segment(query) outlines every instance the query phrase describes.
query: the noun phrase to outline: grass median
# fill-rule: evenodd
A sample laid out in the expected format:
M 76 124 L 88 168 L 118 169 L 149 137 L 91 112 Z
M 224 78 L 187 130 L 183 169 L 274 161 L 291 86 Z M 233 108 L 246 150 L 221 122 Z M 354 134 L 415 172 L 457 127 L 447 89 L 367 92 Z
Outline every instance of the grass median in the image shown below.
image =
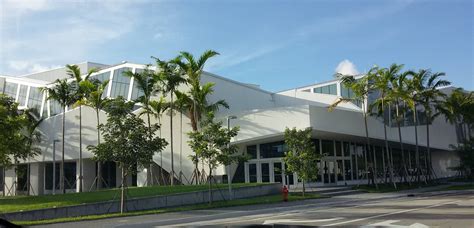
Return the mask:
M 373 185 L 364 185 L 354 186 L 353 189 L 356 190 L 361 190 L 370 193 L 382 193 L 395 192 L 405 190 L 415 189 L 420 188 L 431 187 L 439 185 L 435 183 L 431 184 L 423 184 L 413 183 L 409 184 L 403 183 L 397 183 L 397 188 L 394 188 L 394 186 L 390 184 L 378 184 L 378 188 L 377 188 Z
M 48 208 L 61 207 L 100 202 L 115 200 L 119 200 L 119 189 L 109 189 L 100 191 L 77 193 L 72 193 L 52 195 L 30 196 L 22 196 L 0 197 L 0 213 L 24 211 Z M 142 197 L 166 195 L 197 191 L 203 191 L 208 190 L 208 185 L 177 185 L 172 187 L 170 186 L 133 187 L 129 187 L 127 192 L 129 199 Z M 263 184 L 251 183 L 236 183 L 231 185 L 234 188 L 262 185 Z M 226 184 L 218 184 L 213 186 L 213 189 L 225 189 L 229 186 Z
M 240 199 L 228 201 L 217 201 L 210 204 L 201 204 L 178 207 L 139 211 L 126 212 L 122 214 L 118 213 L 114 213 L 99 215 L 95 215 L 76 217 L 61 218 L 45 220 L 27 221 L 21 221 L 17 222 L 13 221 L 15 224 L 22 225 L 38 225 L 56 223 L 68 222 L 81 221 L 103 219 L 109 218 L 130 216 L 134 216 L 172 212 L 207 209 L 227 207 L 248 205 L 265 204 L 273 203 L 282 202 L 282 197 L 279 193 L 278 195 L 265 196 L 245 199 Z M 318 194 L 307 194 L 303 197 L 300 193 L 290 193 L 288 201 L 296 201 L 308 199 L 327 198 L 327 196 L 322 196 Z

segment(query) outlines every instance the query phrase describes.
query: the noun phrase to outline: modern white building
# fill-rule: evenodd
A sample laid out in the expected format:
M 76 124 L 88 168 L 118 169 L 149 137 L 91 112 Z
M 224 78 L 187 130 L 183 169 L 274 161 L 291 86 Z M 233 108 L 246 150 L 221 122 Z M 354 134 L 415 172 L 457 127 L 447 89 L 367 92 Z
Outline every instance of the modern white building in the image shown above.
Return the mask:
M 262 89 L 255 85 L 239 82 L 209 73 L 204 71 L 201 82 L 215 82 L 214 93 L 210 98 L 210 102 L 224 99 L 230 105 L 230 109 L 220 109 L 216 116 L 225 123 L 229 116 L 237 117 L 229 121 L 231 126 L 240 126 L 240 132 L 232 142 L 252 158 L 245 163 L 233 165 L 228 174 L 223 166 L 214 171 L 219 177 L 229 174 L 234 182 L 280 182 L 293 185 L 298 183 L 297 175 L 286 173 L 282 158 L 286 149 L 284 142 L 283 133 L 286 127 L 302 129 L 312 126 L 317 152 L 326 155 L 320 163 L 319 177 L 313 184 L 317 186 L 338 185 L 348 185 L 367 182 L 366 166 L 374 167 L 379 181 L 384 180 L 387 175 L 388 166 L 384 145 L 383 122 L 381 118 L 370 117 L 368 121 L 370 140 L 376 157 L 365 151 L 365 132 L 361 107 L 352 103 L 343 103 L 332 112 L 328 112 L 328 106 L 340 96 L 351 97 L 353 93 L 336 80 L 278 92 L 270 92 Z M 40 145 L 42 154 L 18 164 L 18 170 L 28 170 L 28 172 L 16 172 L 15 168 L 1 169 L 0 182 L 7 196 L 24 192 L 29 188 L 30 194 L 50 194 L 53 189 L 53 154 L 56 161 L 56 180 L 54 184 L 59 189 L 59 162 L 61 158 L 61 117 L 66 114 L 65 151 L 65 185 L 68 191 L 77 191 L 79 174 L 79 141 L 78 108 L 69 107 L 64 114 L 56 102 L 46 100 L 46 95 L 38 88 L 51 86 L 55 79 L 68 77 L 64 68 L 15 77 L 0 76 L 0 91 L 14 98 L 19 103 L 21 108 L 36 108 L 44 120 L 40 126 L 42 136 Z M 449 177 L 457 174 L 449 169 L 459 164 L 458 156 L 450 149 L 449 144 L 456 144 L 458 139 L 455 127 L 447 123 L 443 117 L 438 117 L 430 127 L 430 142 L 432 154 L 432 166 L 437 178 Z M 112 98 L 120 96 L 133 100 L 141 95 L 133 79 L 122 75 L 124 71 L 138 72 L 147 66 L 142 64 L 124 63 L 112 66 L 96 63 L 86 62 L 77 64 L 83 73 L 93 68 L 102 69 L 91 76 L 101 80 L 110 79 L 106 96 Z M 174 169 L 176 173 L 176 179 L 186 184 L 191 182 L 194 167 L 188 156 L 193 153 L 187 143 L 187 132 L 191 131 L 190 120 L 185 113 L 175 113 L 173 118 L 174 134 Z M 84 191 L 94 190 L 97 165 L 92 159 L 93 155 L 85 148 L 89 145 L 96 145 L 96 117 L 94 111 L 87 107 L 82 107 L 83 177 Z M 415 130 L 410 121 L 404 121 L 402 128 L 402 137 L 409 171 L 414 169 L 415 159 Z M 401 168 L 401 154 L 397 127 L 390 123 L 387 128 L 387 132 L 395 173 Z M 107 187 L 117 187 L 120 182 L 120 173 L 116 164 L 110 162 L 103 165 L 102 172 Z M 171 155 L 169 145 L 161 154 L 157 153 L 153 158 L 155 163 L 153 173 L 159 173 L 160 167 L 167 172 L 171 170 Z M 418 139 L 422 156 L 421 164 L 426 170 L 426 127 L 421 119 L 421 124 L 418 129 Z M 149 169 L 139 170 L 137 175 L 130 177 L 129 185 L 144 186 L 150 178 Z M 165 114 L 161 119 L 162 128 L 160 133 L 168 142 L 170 139 L 170 114 Z M 106 119 L 106 115 L 103 111 L 100 117 L 103 123 Z M 443 88 L 448 94 L 453 88 Z M 135 112 L 140 112 L 138 105 Z

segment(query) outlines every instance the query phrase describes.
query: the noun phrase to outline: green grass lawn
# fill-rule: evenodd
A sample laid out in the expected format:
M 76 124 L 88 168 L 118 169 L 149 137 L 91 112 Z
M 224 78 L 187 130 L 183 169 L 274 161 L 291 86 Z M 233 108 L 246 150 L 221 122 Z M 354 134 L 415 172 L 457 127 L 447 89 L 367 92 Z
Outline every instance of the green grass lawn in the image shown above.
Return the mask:
M 472 184 L 460 185 L 450 186 L 442 190 L 473 190 L 474 188 L 474 183 L 470 183 Z
M 397 183 L 397 189 L 394 188 L 393 185 L 387 184 L 378 184 L 378 189 L 375 188 L 375 186 L 369 185 L 364 185 L 354 186 L 353 189 L 355 189 L 365 191 L 371 193 L 383 193 L 400 191 L 405 190 L 414 189 L 422 187 L 430 187 L 438 185 L 436 184 L 424 184 L 418 185 L 420 184 L 413 183 L 410 185 Z
M 23 211 L 47 208 L 68 206 L 105 201 L 115 200 L 119 200 L 119 189 L 107 189 L 109 190 L 104 190 L 92 192 L 74 193 L 52 195 L 32 196 L 24 196 L 0 197 L 0 213 Z M 135 187 L 128 188 L 128 197 L 133 198 L 150 196 L 165 195 L 188 192 L 207 190 L 209 186 L 205 185 L 178 185 L 173 187 L 169 186 Z M 261 185 L 262 184 L 250 183 L 238 183 L 231 185 L 235 188 L 240 187 Z M 228 184 L 220 184 L 212 186 L 215 188 L 227 188 Z
M 129 216 L 133 216 L 171 212 L 175 212 L 191 210 L 198 210 L 216 208 L 238 206 L 249 205 L 264 204 L 282 202 L 282 197 L 279 193 L 278 195 L 265 196 L 245 199 L 240 199 L 229 201 L 221 201 L 213 202 L 211 205 L 207 204 L 202 204 L 179 207 L 171 208 L 167 208 L 151 210 L 142 211 L 126 212 L 122 214 L 118 213 L 114 213 L 101 215 L 95 215 L 76 217 L 61 218 L 55 219 L 46 220 L 30 221 L 26 221 L 14 222 L 15 224 L 22 225 L 34 225 L 76 221 L 89 220 L 103 219 L 108 218 Z M 326 198 L 318 194 L 307 194 L 303 197 L 300 193 L 291 193 L 289 196 L 289 201 L 295 201 L 309 199 Z

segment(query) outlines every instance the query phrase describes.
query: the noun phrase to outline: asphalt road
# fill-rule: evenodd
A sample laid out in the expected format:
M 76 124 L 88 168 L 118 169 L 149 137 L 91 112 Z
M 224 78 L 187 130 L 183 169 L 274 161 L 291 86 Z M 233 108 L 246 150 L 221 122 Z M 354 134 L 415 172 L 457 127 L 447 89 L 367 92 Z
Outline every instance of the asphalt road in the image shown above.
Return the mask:
M 365 227 L 474 227 L 474 191 L 424 193 L 409 197 L 405 194 L 361 194 L 335 197 L 327 199 L 309 200 L 296 202 L 236 207 L 208 210 L 191 211 L 151 215 L 125 217 L 119 218 L 49 225 L 46 227 L 66 227 L 70 228 L 79 227 L 162 227 L 227 226 L 268 225 L 310 226 Z

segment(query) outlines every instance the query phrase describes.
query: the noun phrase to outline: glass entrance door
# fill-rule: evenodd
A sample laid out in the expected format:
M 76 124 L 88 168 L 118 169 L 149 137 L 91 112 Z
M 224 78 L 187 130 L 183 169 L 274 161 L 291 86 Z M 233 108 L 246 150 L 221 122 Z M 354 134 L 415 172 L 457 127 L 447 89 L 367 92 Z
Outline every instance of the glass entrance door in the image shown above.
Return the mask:
M 323 161 L 323 175 L 324 183 L 327 184 L 334 184 L 336 183 L 335 166 L 335 162 L 331 160 L 325 160 L 327 161 Z

